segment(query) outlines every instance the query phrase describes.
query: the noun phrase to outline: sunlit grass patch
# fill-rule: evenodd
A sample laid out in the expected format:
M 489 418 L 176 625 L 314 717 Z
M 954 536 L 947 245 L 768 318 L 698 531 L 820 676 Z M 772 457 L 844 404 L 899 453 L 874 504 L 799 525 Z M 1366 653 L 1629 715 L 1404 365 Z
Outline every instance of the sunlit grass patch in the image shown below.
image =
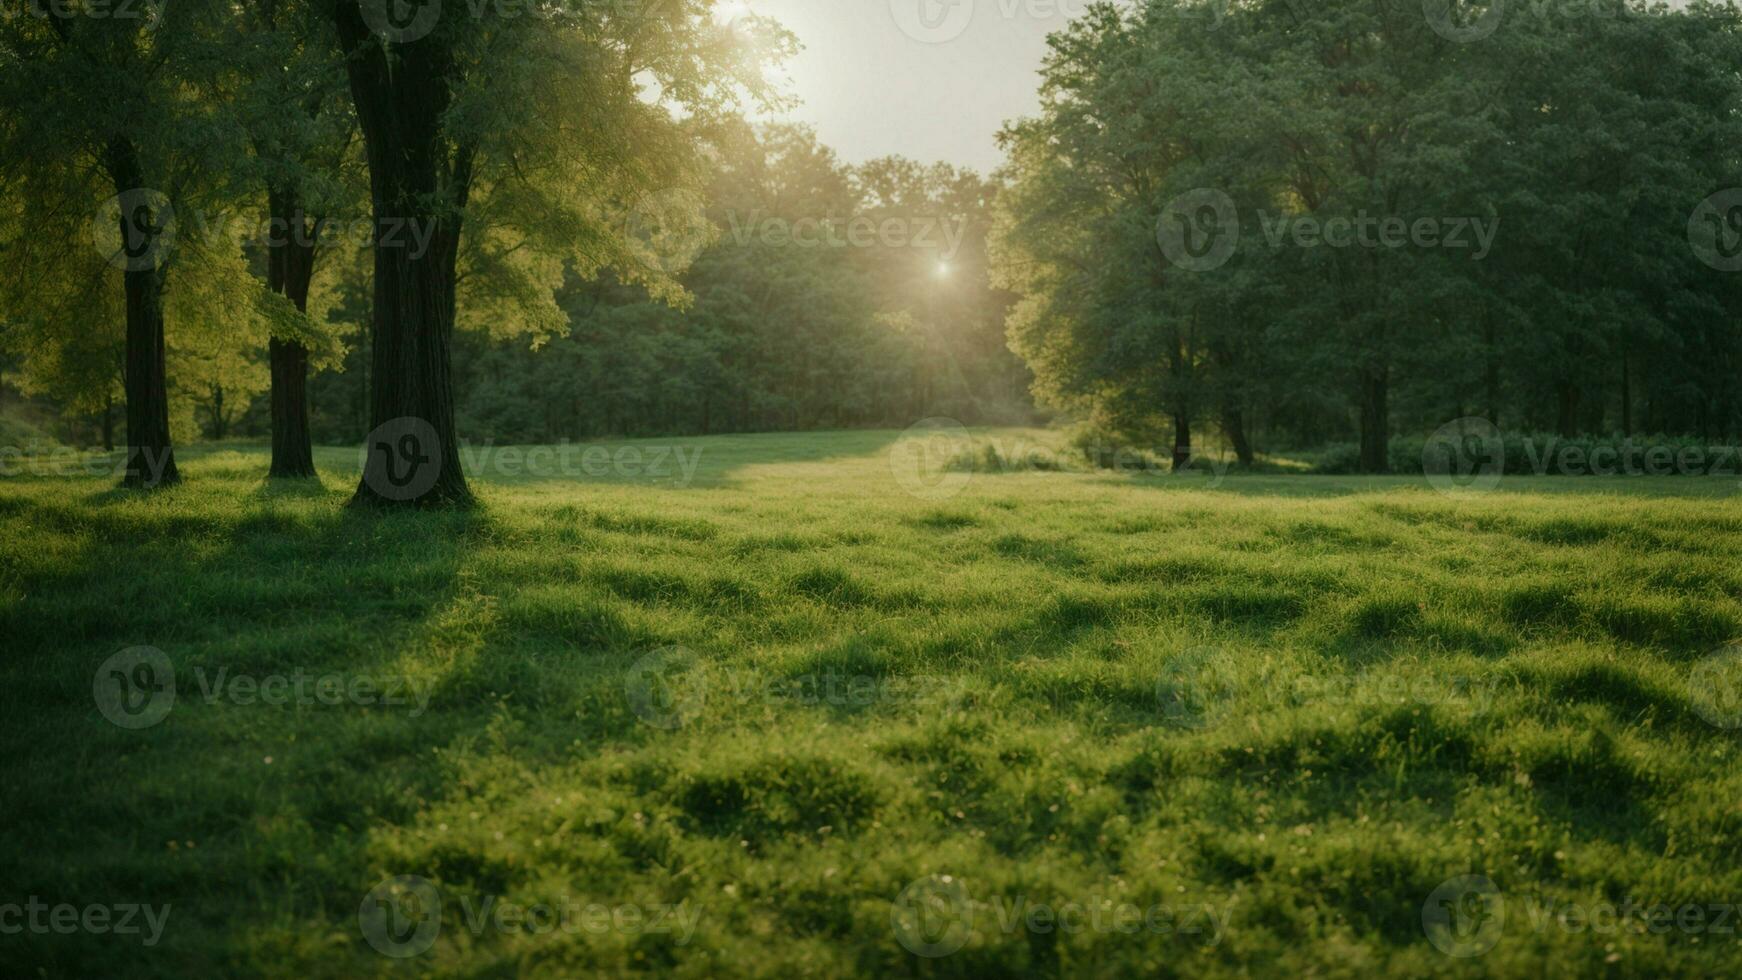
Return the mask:
M 1541 902 L 1742 902 L 1742 763 L 1708 664 L 1742 624 L 1733 503 L 1637 480 L 1588 493 L 1524 481 L 1457 501 L 1408 481 L 1228 474 L 1220 485 L 1100 471 L 977 471 L 947 499 L 909 495 L 891 472 L 888 433 L 696 440 L 702 462 L 688 488 L 613 479 L 478 481 L 478 513 L 367 515 L 345 510 L 348 452 L 322 452 L 325 485 L 296 492 L 263 485 L 264 455 L 234 448 L 188 459 L 186 486 L 138 499 L 97 478 L 0 482 L 0 669 L 12 698 L 0 799 L 15 822 L 0 864 L 11 897 L 172 905 L 160 944 L 90 933 L 7 936 L 0 963 L 15 973 L 390 975 L 407 968 L 439 975 L 1242 975 L 1260 971 L 1458 973 L 1422 931 L 1422 908 L 1442 882 L 1480 873 L 1508 896 L 1506 933 L 1473 967 L 1494 975 L 1532 976 L 1563 962 L 1630 973 L 1723 974 L 1738 956 L 1735 939 L 1708 932 L 1594 934 L 1541 925 Z M 398 875 L 418 876 L 442 895 L 439 936 L 407 966 L 377 953 L 359 928 L 364 896 Z M 176 702 L 160 722 L 134 730 L 109 722 L 93 697 L 106 658 L 143 645 L 173 664 Z M 1213 931 L 1040 930 L 1023 916 L 1034 907 L 1212 911 Z M 897 926 L 902 899 L 940 887 L 972 910 L 955 953 L 918 957 Z M 579 907 L 573 930 L 498 924 L 496 909 L 562 909 Z

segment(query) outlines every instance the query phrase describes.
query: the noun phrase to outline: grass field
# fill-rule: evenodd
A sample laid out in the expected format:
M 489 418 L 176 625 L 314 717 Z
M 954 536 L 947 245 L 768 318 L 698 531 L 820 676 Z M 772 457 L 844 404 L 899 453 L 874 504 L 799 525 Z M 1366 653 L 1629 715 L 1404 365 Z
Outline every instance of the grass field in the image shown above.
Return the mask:
M 261 448 L 183 452 L 184 486 L 139 499 L 114 490 L 109 476 L 20 474 L 0 481 L 0 678 L 10 696 L 0 762 L 0 971 L 11 976 L 570 976 L 648 973 L 677 976 L 1735 975 L 1742 966 L 1742 765 L 1737 663 L 1720 651 L 1742 632 L 1742 511 L 1734 478 L 1508 478 L 1490 494 L 1447 497 L 1414 478 L 953 471 L 912 491 L 899 432 L 722 437 L 611 445 L 574 476 L 544 460 L 482 459 L 476 512 L 377 515 L 346 510 L 356 453 L 322 450 L 322 487 L 268 488 Z

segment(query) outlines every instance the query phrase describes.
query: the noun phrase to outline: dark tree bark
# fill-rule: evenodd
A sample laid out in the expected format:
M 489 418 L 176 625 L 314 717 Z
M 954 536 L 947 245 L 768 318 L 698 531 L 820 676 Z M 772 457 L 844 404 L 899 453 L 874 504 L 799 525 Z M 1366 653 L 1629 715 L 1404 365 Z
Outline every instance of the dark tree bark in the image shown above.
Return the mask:
M 1235 452 L 1240 466 L 1250 468 L 1254 463 L 1254 452 L 1247 434 L 1243 411 L 1237 406 L 1230 405 L 1224 408 L 1222 414 L 1223 428 Z
M 1633 432 L 1632 387 L 1629 361 L 1624 350 L 1621 360 L 1621 426 L 1623 436 L 1631 436 Z
M 316 476 L 312 454 L 307 387 L 309 352 L 301 342 L 272 338 L 269 342 L 272 448 L 269 478 L 307 478 Z M 316 230 L 307 219 L 294 191 L 277 189 L 268 193 L 274 229 L 283 228 L 283 237 L 274 237 L 268 246 L 268 285 L 271 290 L 286 296 L 297 310 L 305 313 L 313 269 Z
M 1384 369 L 1374 370 L 1364 370 L 1360 379 L 1360 461 L 1362 472 L 1380 474 L 1389 471 L 1388 448 L 1389 425 L 1388 380 Z
M 225 399 L 224 388 L 220 385 L 215 385 L 211 388 L 212 393 L 210 410 L 212 423 L 213 439 L 220 441 L 226 438 L 228 433 L 227 420 L 227 414 L 224 407 Z
M 1174 413 L 1175 434 L 1172 450 L 1172 471 L 1181 472 L 1190 466 L 1192 458 L 1192 440 L 1189 415 L 1181 413 Z
M 370 416 L 363 477 L 351 502 L 358 505 L 461 506 L 471 502 L 457 447 L 451 373 L 451 347 L 460 220 L 470 182 L 471 154 L 464 148 L 451 151 L 442 124 L 456 67 L 442 29 L 410 43 L 392 43 L 392 57 L 366 26 L 356 3 L 339 0 L 334 7 L 334 22 L 346 55 L 348 80 L 367 152 L 375 224 Z
M 1488 421 L 1498 428 L 1502 424 L 1499 411 L 1500 395 L 1500 355 L 1493 316 L 1489 311 L 1485 310 L 1483 320 L 1485 361 L 1484 380 Z
M 124 276 L 126 323 L 124 382 L 126 401 L 128 459 L 122 486 L 132 489 L 150 489 L 180 483 L 169 430 L 163 308 L 164 272 L 161 237 L 166 218 L 140 193 L 145 187 L 142 165 L 132 142 L 120 136 L 109 143 L 106 155 L 107 168 L 123 204 L 120 217 L 122 243 L 129 261 Z
M 104 408 L 101 414 L 101 432 L 103 444 L 105 451 L 114 451 L 114 425 L 113 396 L 108 396 L 105 400 Z
M 1576 385 L 1566 380 L 1556 381 L 1557 423 L 1557 433 L 1564 438 L 1571 438 L 1577 435 L 1580 392 Z

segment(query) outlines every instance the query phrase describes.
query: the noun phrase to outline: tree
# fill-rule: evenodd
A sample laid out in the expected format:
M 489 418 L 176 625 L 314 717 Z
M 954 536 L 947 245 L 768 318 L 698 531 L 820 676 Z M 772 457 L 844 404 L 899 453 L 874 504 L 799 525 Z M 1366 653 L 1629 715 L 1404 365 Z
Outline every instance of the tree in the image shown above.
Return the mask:
M 233 42 L 236 70 L 232 100 L 252 147 L 251 170 L 266 198 L 266 288 L 287 300 L 297 315 L 281 315 L 268 343 L 271 378 L 271 478 L 314 477 L 307 383 L 311 367 L 331 360 L 337 353 L 331 329 L 307 317 L 310 288 L 331 220 L 362 212 L 360 163 L 355 156 L 355 122 L 349 109 L 343 65 L 337 57 L 327 18 L 318 10 L 292 0 L 261 0 L 238 11 Z
M 0 160 L 20 194 L 15 229 L 65 243 L 77 228 L 92 228 L 109 264 L 120 273 L 125 325 L 122 373 L 126 402 L 128 454 L 123 485 L 132 488 L 162 487 L 179 482 L 170 429 L 170 386 L 166 372 L 165 299 L 171 267 L 177 262 L 177 211 L 196 212 L 213 195 L 221 197 L 225 162 L 234 161 L 232 134 L 217 119 L 206 69 L 211 63 L 213 6 L 196 3 L 155 10 L 136 8 L 110 16 L 89 16 L 83 8 L 56 7 L 43 17 L 8 18 L 0 27 L 0 89 L 9 121 Z M 64 250 L 31 248 L 14 238 L 8 249 L 23 261 L 64 259 Z M 85 269 L 63 267 L 42 270 L 74 282 Z M 109 198 L 106 203 L 89 174 L 100 174 Z M 7 315 L 26 318 L 37 314 L 25 304 Z
M 531 17 L 505 16 L 483 7 L 473 19 L 423 8 L 428 17 L 402 28 L 381 17 L 380 3 L 334 0 L 331 12 L 367 154 L 375 221 L 371 434 L 357 503 L 463 504 L 471 499 L 457 454 L 451 362 L 463 228 L 486 255 L 516 255 L 522 271 L 541 278 L 545 292 L 561 285 L 563 259 L 586 275 L 608 265 L 653 284 L 670 283 L 666 271 L 639 254 L 619 221 L 608 220 L 644 196 L 694 185 L 697 163 L 667 105 L 705 116 L 741 91 L 765 92 L 759 64 L 791 45 L 782 31 L 754 29 L 749 43 L 708 21 L 706 2 L 614 6 L 583 2 L 538 5 Z M 657 86 L 658 99 L 644 99 L 644 79 Z

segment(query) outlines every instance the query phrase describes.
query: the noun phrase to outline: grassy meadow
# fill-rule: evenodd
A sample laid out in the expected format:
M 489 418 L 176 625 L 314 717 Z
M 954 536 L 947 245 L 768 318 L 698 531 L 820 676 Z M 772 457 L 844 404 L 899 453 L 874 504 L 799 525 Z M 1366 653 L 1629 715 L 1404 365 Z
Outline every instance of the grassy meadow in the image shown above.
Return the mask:
M 45 927 L 0 933 L 0 971 L 10 976 L 791 976 L 1734 975 L 1742 966 L 1742 770 L 1736 664 L 1720 651 L 1742 633 L 1742 511 L 1735 477 L 1506 477 L 1492 493 L 1443 495 L 1420 478 L 961 468 L 912 475 L 901 432 L 704 437 L 607 444 L 567 468 L 520 449 L 478 457 L 477 511 L 378 514 L 347 509 L 357 453 L 319 450 L 320 486 L 268 486 L 264 448 L 227 445 L 181 453 L 186 485 L 141 497 L 117 491 L 109 474 L 16 470 L 0 483 L 0 680 L 11 697 L 0 748 L 0 907 L 0 931 L 42 902 Z M 157 933 L 61 922 L 52 906 L 157 905 Z M 977 438 L 1047 442 L 1049 432 L 980 433 Z

